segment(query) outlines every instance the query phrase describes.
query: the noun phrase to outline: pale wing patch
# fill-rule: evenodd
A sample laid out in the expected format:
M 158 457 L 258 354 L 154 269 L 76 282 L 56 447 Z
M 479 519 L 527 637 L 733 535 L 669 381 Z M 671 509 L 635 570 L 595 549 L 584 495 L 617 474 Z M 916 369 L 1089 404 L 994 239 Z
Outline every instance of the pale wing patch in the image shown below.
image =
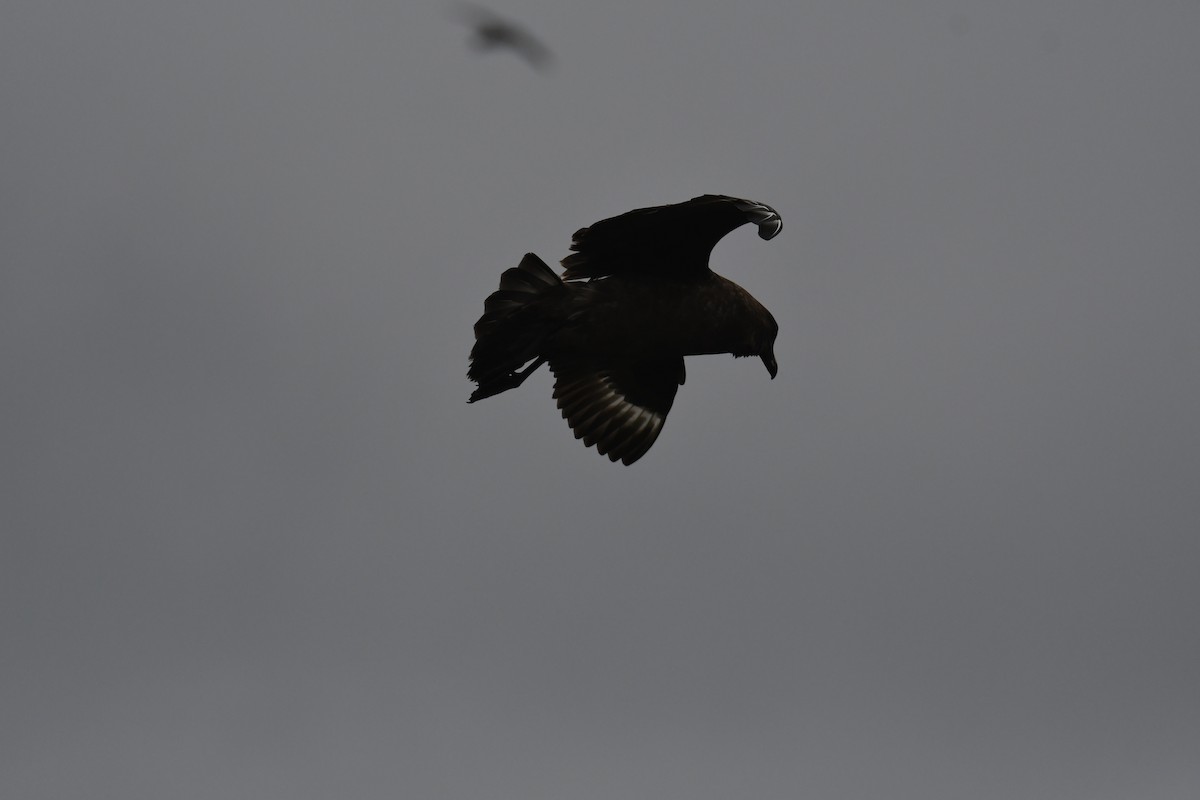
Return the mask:
M 745 214 L 749 221 L 757 225 L 759 237 L 765 240 L 770 240 L 779 234 L 782 229 L 782 221 L 777 211 L 768 205 L 748 200 L 734 199 L 735 206 Z

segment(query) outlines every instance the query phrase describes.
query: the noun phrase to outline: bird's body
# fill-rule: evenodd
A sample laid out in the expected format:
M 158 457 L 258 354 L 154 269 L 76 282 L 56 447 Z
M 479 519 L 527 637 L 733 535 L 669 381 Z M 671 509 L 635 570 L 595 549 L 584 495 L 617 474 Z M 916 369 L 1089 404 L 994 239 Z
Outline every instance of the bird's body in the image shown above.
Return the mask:
M 627 278 L 620 280 L 601 279 L 582 283 L 565 283 L 568 299 L 565 304 L 572 324 L 565 325 L 548 338 L 545 351 L 549 361 L 553 355 L 635 358 L 715 354 L 758 355 L 759 343 L 746 341 L 744 322 L 749 317 L 768 318 L 770 314 L 750 294 L 733 282 L 715 273 L 710 273 L 694 280 L 668 282 Z
M 779 328 L 770 312 L 741 287 L 709 270 L 708 257 L 714 245 L 729 231 L 749 221 L 758 224 L 761 238 L 771 239 L 782 227 L 778 215 L 770 206 L 718 195 L 706 195 L 675 205 L 638 209 L 577 231 L 561 278 L 533 253 L 502 275 L 500 288 L 485 301 L 485 313 L 477 323 L 468 376 L 478 384 L 470 402 L 516 387 L 541 364 L 548 362 L 556 378 L 554 397 L 576 435 L 609 457 L 629 465 L 641 457 L 655 441 L 685 375 L 683 356 L 721 353 L 760 357 L 773 378 L 777 369 L 772 347 Z
M 474 34 L 471 39 L 472 46 L 481 51 L 510 50 L 524 59 L 535 69 L 544 69 L 550 66 L 553 59 L 551 52 L 542 42 L 513 21 L 505 19 L 486 9 L 476 6 L 465 5 L 458 8 L 458 15 L 461 20 L 472 28 Z

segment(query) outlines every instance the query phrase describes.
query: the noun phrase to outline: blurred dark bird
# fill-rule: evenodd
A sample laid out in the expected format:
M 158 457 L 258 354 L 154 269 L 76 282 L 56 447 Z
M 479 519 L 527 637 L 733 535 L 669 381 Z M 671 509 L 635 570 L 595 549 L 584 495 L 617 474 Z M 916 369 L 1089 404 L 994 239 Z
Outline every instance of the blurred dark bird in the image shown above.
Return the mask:
M 553 59 L 550 50 L 536 38 L 515 23 L 505 19 L 484 8 L 465 5 L 458 8 L 457 16 L 473 29 L 474 35 L 471 40 L 472 46 L 479 50 L 492 50 L 508 48 L 523 58 L 535 69 L 544 69 L 550 65 Z
M 708 263 L 712 249 L 727 233 L 746 223 L 756 223 L 760 238 L 771 239 L 781 231 L 781 217 L 769 205 L 721 195 L 705 195 L 677 204 L 634 210 L 576 231 L 560 278 L 533 252 L 502 274 L 499 289 L 485 300 L 483 316 L 477 321 L 467 377 L 479 385 L 468 399 L 471 403 L 518 386 L 535 370 L 547 361 L 555 378 L 553 397 L 576 436 L 611 459 L 629 465 L 641 458 L 655 442 L 685 375 L 684 356 L 723 353 L 760 357 L 773 379 L 778 371 L 773 349 L 779 326 L 768 310 L 738 285 L 712 272 Z

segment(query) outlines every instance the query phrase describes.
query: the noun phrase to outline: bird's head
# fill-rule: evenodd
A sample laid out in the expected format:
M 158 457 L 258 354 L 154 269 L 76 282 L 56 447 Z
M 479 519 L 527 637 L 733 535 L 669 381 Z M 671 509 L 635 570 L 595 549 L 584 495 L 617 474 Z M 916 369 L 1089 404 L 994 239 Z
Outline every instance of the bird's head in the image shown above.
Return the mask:
M 769 311 L 743 290 L 743 296 L 748 314 L 742 318 L 741 347 L 733 352 L 735 357 L 756 356 L 761 359 L 772 380 L 777 376 L 778 366 L 774 351 L 774 345 L 778 332 L 778 324 Z
M 773 346 L 760 355 L 761 358 L 772 379 L 776 377 L 778 370 L 778 366 L 773 351 Z
M 766 311 L 767 324 L 765 328 L 759 351 L 759 355 L 769 373 L 772 380 L 777 376 L 778 367 L 774 352 L 774 344 L 778 331 L 778 325 L 771 314 Z

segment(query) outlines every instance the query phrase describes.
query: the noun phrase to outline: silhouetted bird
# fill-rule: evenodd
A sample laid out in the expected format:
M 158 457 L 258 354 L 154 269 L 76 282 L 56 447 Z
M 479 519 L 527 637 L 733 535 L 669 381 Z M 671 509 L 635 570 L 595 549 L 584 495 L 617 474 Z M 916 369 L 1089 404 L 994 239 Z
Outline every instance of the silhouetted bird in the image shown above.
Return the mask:
M 778 212 L 765 204 L 719 195 L 704 195 L 678 204 L 634 210 L 576 231 L 561 279 L 533 252 L 502 274 L 499 289 L 486 299 L 484 313 L 474 327 L 476 339 L 467 376 L 478 384 L 469 403 L 519 386 L 538 367 L 548 361 L 555 380 L 553 397 L 576 436 L 613 460 L 631 464 L 646 453 L 660 433 L 679 386 L 685 382 L 685 355 L 726 353 L 760 357 L 773 379 L 778 371 L 773 348 L 779 326 L 768 310 L 738 285 L 712 272 L 707 262 L 714 247 L 727 233 L 748 222 L 756 223 L 760 238 L 772 239 L 783 227 Z
M 537 39 L 514 23 L 504 19 L 485 9 L 474 6 L 461 6 L 457 14 L 465 23 L 471 26 L 475 34 L 471 41 L 474 47 L 481 50 L 491 50 L 499 48 L 509 48 L 522 57 L 534 68 L 543 69 L 551 64 L 552 58 L 550 50 Z

